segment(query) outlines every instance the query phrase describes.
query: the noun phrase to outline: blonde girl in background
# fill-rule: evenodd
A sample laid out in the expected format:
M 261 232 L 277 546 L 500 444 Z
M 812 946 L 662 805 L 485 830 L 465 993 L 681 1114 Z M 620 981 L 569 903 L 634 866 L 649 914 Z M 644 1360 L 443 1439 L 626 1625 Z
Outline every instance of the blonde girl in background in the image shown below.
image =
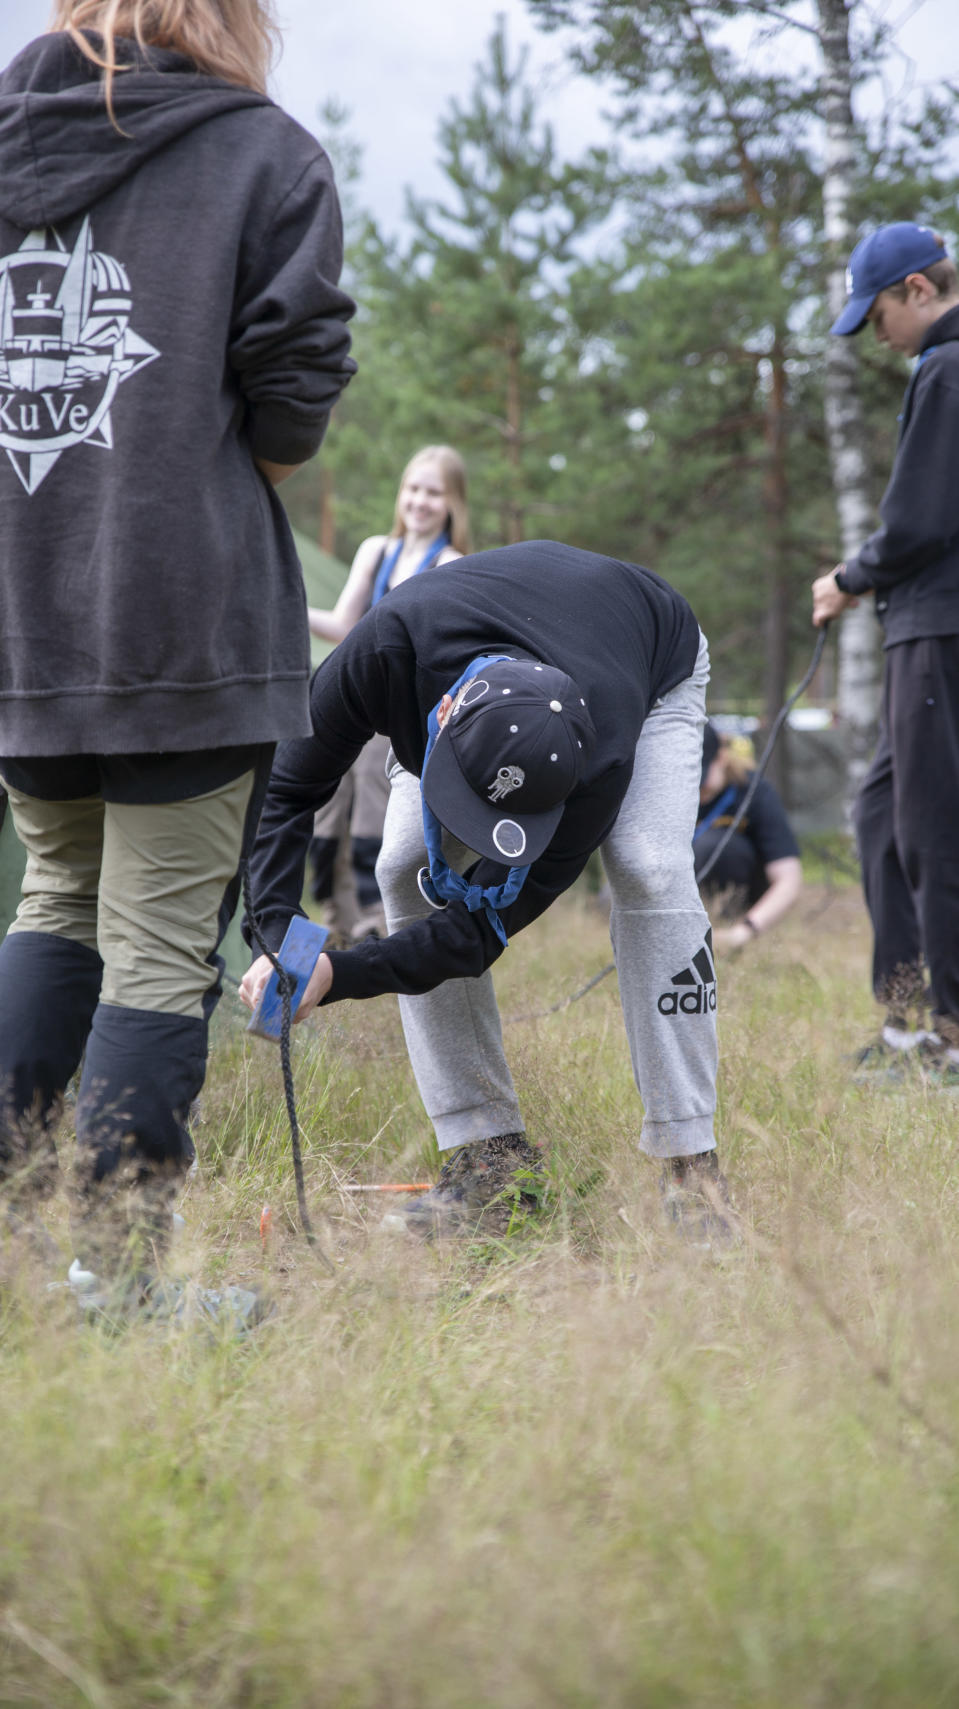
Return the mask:
M 471 551 L 465 465 L 459 454 L 447 445 L 429 445 L 416 452 L 402 473 L 390 533 L 370 536 L 360 544 L 341 594 L 333 610 L 309 608 L 311 633 L 326 641 L 340 642 L 367 611 L 396 586 L 419 573 L 449 564 Z M 311 892 L 315 900 L 329 902 L 328 922 L 343 942 L 386 932 L 382 904 L 373 869 L 380 849 L 389 788 L 385 767 L 389 743 L 384 737 L 371 740 L 329 804 L 316 815 L 311 853 Z M 349 862 L 345 858 L 345 839 L 349 839 Z

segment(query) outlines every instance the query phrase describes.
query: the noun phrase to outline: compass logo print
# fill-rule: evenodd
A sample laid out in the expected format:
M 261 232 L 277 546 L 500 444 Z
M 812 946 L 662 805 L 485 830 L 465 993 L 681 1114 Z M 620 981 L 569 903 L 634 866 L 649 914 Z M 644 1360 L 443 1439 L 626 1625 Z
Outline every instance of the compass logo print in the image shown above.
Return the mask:
M 118 387 L 161 354 L 130 327 L 132 300 L 128 275 L 119 260 L 95 250 L 91 222 L 85 217 L 73 247 L 69 249 L 54 230 L 31 230 L 16 251 L 0 258 L 0 443 L 28 495 L 35 493 L 63 453 L 83 442 L 109 451 L 114 444 L 110 410 Z

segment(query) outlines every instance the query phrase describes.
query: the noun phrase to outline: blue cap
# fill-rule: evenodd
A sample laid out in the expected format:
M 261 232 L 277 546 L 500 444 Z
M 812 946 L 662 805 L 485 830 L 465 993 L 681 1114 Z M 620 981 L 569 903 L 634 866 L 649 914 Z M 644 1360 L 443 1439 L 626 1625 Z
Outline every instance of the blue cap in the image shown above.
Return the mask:
M 860 331 L 878 294 L 889 287 L 902 281 L 911 273 L 920 271 L 947 257 L 944 245 L 932 228 L 908 222 L 899 222 L 882 226 L 861 241 L 852 253 L 846 272 L 847 302 L 830 330 L 833 335 L 851 335 Z

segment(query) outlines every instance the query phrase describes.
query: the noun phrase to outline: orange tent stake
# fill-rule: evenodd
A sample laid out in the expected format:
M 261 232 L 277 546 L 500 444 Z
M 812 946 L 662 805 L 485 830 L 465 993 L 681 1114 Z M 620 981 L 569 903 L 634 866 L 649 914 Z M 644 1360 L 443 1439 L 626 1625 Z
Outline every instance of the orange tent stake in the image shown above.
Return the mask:
M 342 1189 L 347 1192 L 423 1192 L 429 1190 L 434 1183 L 428 1181 L 417 1183 L 356 1184 L 348 1184 Z

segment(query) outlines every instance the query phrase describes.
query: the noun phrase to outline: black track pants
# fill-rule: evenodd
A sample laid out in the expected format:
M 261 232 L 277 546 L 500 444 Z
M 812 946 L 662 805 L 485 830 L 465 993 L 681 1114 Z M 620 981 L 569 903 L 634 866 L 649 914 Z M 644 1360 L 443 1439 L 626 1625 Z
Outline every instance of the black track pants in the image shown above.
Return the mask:
M 896 984 L 924 955 L 928 968 L 934 1013 L 959 1023 L 959 635 L 903 642 L 887 649 L 882 727 L 879 746 L 857 804 L 856 821 L 867 902 L 875 934 L 874 987 L 881 1001 L 888 1002 Z

